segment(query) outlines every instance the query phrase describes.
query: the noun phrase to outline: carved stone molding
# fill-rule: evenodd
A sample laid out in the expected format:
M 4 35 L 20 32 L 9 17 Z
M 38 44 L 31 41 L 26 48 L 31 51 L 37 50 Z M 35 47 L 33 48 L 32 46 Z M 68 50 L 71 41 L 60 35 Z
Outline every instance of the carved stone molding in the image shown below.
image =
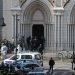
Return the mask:
M 66 6 L 66 4 L 71 0 L 63 0 L 63 5 Z
M 52 4 L 50 5 L 54 6 L 55 0 L 47 0 Z
M 19 0 L 19 2 L 20 6 L 21 6 L 28 0 Z
M 70 0 L 48 0 L 50 2 L 53 7 L 55 5 L 56 6 L 56 3 L 57 5 L 61 5 L 61 4 L 59 4 L 60 3 L 62 2 L 63 7 L 66 6 L 66 5 Z M 59 2 L 59 1 L 61 1 Z M 57 2 L 58 1 L 58 2 Z M 58 4 L 57 3 L 58 3 Z

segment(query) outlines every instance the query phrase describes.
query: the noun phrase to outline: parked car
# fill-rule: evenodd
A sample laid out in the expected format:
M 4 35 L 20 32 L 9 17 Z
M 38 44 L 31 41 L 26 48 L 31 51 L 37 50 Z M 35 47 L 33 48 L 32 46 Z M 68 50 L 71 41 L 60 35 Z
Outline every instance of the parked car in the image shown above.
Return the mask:
M 11 64 L 15 63 L 15 59 L 16 57 L 17 56 L 13 55 L 12 56 L 8 58 L 3 60 L 3 63 L 6 64 Z
M 25 75 L 27 75 L 28 72 L 33 71 L 36 67 L 40 67 L 40 65 L 33 61 L 28 61 L 22 60 L 18 60 L 16 65 L 14 66 L 15 68 L 16 73 L 18 74 L 22 74 L 23 73 Z
M 37 63 L 31 60 L 31 61 L 19 60 L 18 59 L 16 66 L 20 68 L 20 70 L 22 70 L 28 68 L 32 70 L 36 67 L 40 67 L 41 66 Z
M 44 72 L 30 72 L 26 75 L 48 75 Z
M 17 53 L 17 57 L 14 55 L 13 55 L 10 57 L 4 60 L 3 59 L 4 64 L 11 64 L 15 63 L 15 58 L 17 58 L 17 60 L 21 60 L 32 61 L 30 60 L 34 61 L 40 65 L 42 65 L 43 61 L 41 57 L 41 54 L 37 52 L 20 52 L 22 53 Z
M 47 75 L 47 73 L 44 69 L 43 67 L 37 67 L 32 71 L 28 72 L 27 75 Z

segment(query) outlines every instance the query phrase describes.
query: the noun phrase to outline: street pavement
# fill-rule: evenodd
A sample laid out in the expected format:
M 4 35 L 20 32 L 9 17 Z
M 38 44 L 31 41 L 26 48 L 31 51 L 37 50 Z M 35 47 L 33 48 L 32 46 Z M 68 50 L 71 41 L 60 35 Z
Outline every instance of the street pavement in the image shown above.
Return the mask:
M 72 70 L 72 64 L 71 63 L 72 59 L 64 59 L 62 60 L 54 58 L 55 62 L 54 69 L 63 69 L 68 70 Z M 43 66 L 47 69 L 49 69 L 49 59 L 46 59 L 46 57 L 43 61 Z M 7 57 L 9 57 L 14 54 L 8 54 Z M 1 63 L 3 61 L 1 60 L 0 60 Z
M 68 60 L 65 61 L 65 60 L 60 61 L 62 60 L 59 60 L 55 61 L 54 69 L 63 69 L 68 70 L 72 70 L 72 65 L 70 61 Z M 49 61 L 48 60 L 44 60 L 43 63 L 44 63 L 44 67 L 48 69 L 49 67 L 49 63 L 48 65 Z
M 50 75 L 72 75 L 72 72 L 68 70 L 62 70 L 64 69 L 59 70 L 61 69 L 58 69 L 54 70 L 53 74 Z
M 55 62 L 54 69 L 54 71 L 52 75 L 72 75 L 73 70 L 72 69 L 72 64 L 71 63 L 72 59 L 61 59 L 63 60 L 55 58 L 54 57 Z M 44 59 L 43 61 L 43 65 L 46 70 L 48 71 L 49 67 L 49 66 L 48 62 L 49 64 L 49 59 Z M 9 57 L 13 54 L 8 54 L 7 57 Z M 2 62 L 1 59 L 0 62 Z
M 72 68 L 72 64 L 71 63 L 72 59 L 61 59 L 63 60 L 59 59 L 61 60 L 57 59 L 54 58 L 55 61 L 54 70 L 53 74 L 50 75 L 72 75 L 73 72 Z M 44 67 L 48 72 L 49 67 L 48 63 L 49 61 L 50 60 L 46 59 L 42 62 L 44 63 Z

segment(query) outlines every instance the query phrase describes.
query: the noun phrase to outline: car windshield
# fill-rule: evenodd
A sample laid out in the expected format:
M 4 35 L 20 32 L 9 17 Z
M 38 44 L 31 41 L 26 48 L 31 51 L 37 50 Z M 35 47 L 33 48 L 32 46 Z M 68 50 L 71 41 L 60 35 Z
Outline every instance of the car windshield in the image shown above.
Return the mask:
M 21 59 L 32 59 L 32 56 L 30 55 L 21 55 Z
M 10 60 L 15 60 L 16 58 L 16 56 L 14 55 L 10 57 Z M 19 59 L 19 55 L 17 55 L 17 59 Z
M 10 60 L 15 60 L 16 56 L 15 55 L 11 57 L 10 56 Z

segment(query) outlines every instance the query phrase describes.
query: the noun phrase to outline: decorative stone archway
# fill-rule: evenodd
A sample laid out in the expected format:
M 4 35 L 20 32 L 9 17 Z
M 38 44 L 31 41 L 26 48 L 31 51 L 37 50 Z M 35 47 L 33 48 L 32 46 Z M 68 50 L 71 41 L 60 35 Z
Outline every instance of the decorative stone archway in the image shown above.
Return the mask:
M 21 26 L 21 30 L 22 28 L 21 33 L 21 34 L 25 36 L 25 40 L 28 36 L 32 36 L 32 26 L 35 24 L 42 24 L 44 27 L 44 35 L 46 48 L 50 49 L 48 48 L 51 47 L 51 42 L 53 42 L 51 39 L 52 39 L 52 36 L 50 36 L 54 34 L 51 33 L 53 29 L 52 23 L 52 19 L 50 10 L 47 5 L 40 1 L 32 1 L 34 2 L 30 3 L 24 11 L 23 16 L 23 24 Z M 38 17 L 38 18 L 37 19 L 37 17 Z M 52 44 L 53 44 L 54 43 L 52 43 Z M 52 45 L 52 47 L 53 47 L 53 46 Z

